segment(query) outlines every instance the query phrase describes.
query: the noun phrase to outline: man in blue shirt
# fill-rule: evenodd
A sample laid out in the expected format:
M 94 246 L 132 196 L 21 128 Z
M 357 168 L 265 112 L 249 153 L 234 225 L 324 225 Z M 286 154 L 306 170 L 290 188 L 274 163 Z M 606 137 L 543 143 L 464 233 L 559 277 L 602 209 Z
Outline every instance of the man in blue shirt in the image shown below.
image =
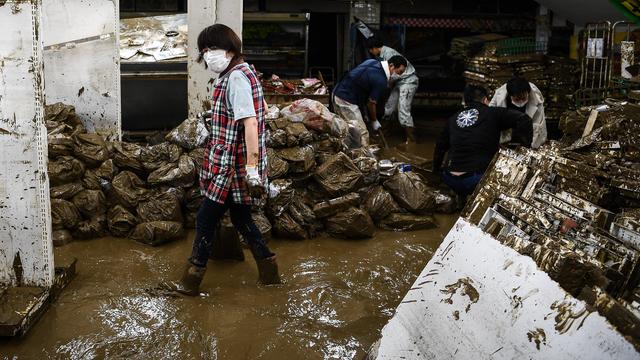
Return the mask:
M 394 75 L 402 75 L 408 65 L 405 58 L 401 56 L 393 56 L 387 61 L 380 61 L 373 59 L 366 60 L 348 73 L 333 90 L 333 103 L 335 112 L 350 124 L 350 139 L 352 148 L 369 145 L 369 134 L 360 109 L 367 109 L 371 127 L 375 131 L 379 130 L 381 126 L 378 120 L 376 109 L 378 101 L 380 101 L 388 88 L 390 78 Z

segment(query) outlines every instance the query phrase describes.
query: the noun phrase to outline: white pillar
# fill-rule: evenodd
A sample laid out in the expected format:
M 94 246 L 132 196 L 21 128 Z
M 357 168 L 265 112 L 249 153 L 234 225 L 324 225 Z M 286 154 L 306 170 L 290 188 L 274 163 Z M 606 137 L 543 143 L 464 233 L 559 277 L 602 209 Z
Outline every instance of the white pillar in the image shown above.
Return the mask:
M 43 119 L 43 80 L 41 8 L 41 0 L 21 1 L 8 0 L 0 5 L 0 20 L 4 33 L 0 38 L 0 145 L 2 149 L 0 153 L 0 284 L 14 286 L 19 282 L 26 286 L 51 286 L 53 277 L 53 263 L 49 193 L 47 170 L 47 137 Z
M 214 74 L 210 71 L 204 68 L 203 64 L 197 63 L 198 54 L 197 41 L 198 36 L 201 31 L 208 26 L 219 23 L 228 26 L 236 32 L 241 39 L 242 37 L 243 0 L 194 0 L 189 2 L 188 7 L 188 25 L 189 29 L 188 36 L 188 90 L 189 116 L 193 116 L 202 111 L 210 108 L 210 103 Z
M 538 15 L 536 18 L 536 40 L 537 46 L 536 50 L 542 52 L 546 54 L 548 49 L 548 42 L 551 35 L 550 20 L 549 13 L 548 9 L 544 6 L 540 5 L 538 11 Z
M 73 105 L 88 131 L 102 135 L 111 140 L 119 140 L 121 136 L 121 109 L 119 40 L 119 1 L 111 0 L 42 0 L 45 73 L 46 103 L 62 102 Z

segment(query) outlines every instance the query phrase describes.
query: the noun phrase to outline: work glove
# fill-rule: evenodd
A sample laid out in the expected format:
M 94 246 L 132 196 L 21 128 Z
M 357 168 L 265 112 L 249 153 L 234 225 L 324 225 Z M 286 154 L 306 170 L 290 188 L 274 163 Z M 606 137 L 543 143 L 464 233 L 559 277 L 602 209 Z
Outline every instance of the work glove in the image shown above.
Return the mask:
M 372 128 L 374 131 L 378 131 L 382 126 L 378 120 L 376 120 L 371 123 Z
M 257 166 L 253 165 L 246 165 L 245 167 L 246 175 L 246 179 L 247 189 L 252 198 L 259 198 L 266 194 L 266 190 L 264 185 L 260 177 Z

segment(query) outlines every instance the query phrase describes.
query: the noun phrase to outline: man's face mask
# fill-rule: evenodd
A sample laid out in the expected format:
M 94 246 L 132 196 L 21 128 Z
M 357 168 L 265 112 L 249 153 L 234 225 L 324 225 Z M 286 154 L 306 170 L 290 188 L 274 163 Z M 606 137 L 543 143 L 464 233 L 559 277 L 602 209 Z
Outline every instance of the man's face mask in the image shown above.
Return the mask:
M 525 95 L 515 96 L 511 96 L 511 103 L 515 106 L 519 108 L 526 106 L 529 100 L 529 95 L 527 94 L 523 94 Z
M 227 51 L 220 49 L 214 50 L 206 50 L 203 55 L 203 59 L 207 65 L 208 69 L 218 74 L 222 73 L 230 64 L 231 58 L 227 56 Z

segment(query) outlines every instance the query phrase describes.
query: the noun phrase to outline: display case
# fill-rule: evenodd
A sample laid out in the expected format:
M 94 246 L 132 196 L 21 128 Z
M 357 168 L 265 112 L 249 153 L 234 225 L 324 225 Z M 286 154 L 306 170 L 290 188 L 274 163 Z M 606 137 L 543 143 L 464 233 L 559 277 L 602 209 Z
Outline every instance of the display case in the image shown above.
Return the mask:
M 257 70 L 268 76 L 275 74 L 283 78 L 299 78 L 306 77 L 308 72 L 308 33 L 310 13 L 245 13 L 243 23 L 243 52 L 247 61 L 255 66 Z

